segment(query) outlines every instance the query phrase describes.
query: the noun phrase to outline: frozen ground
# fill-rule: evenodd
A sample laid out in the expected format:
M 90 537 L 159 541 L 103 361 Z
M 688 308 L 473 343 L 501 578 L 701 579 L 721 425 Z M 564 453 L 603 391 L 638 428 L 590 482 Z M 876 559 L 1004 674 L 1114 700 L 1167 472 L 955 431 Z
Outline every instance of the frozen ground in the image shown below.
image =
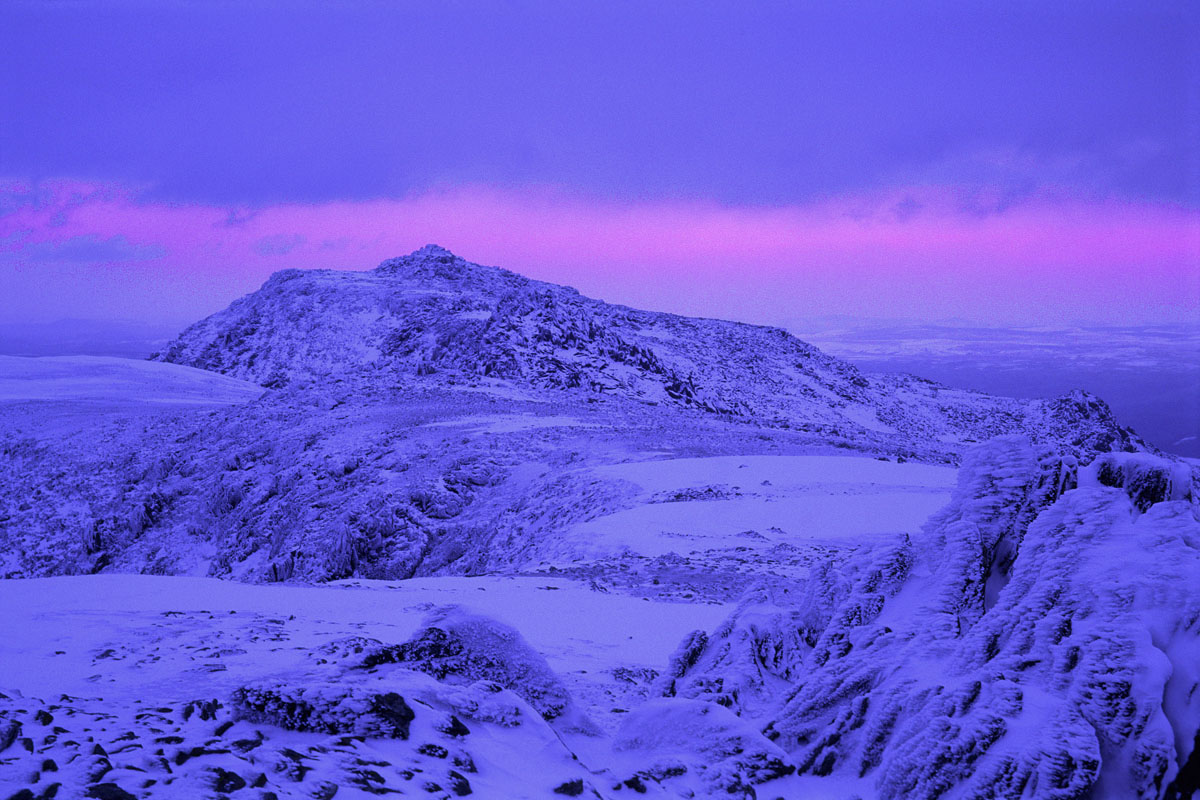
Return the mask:
M 516 627 L 553 669 L 598 703 L 587 711 L 593 718 L 609 716 L 614 701 L 601 699 L 613 686 L 613 669 L 657 670 L 689 631 L 716 626 L 731 609 L 730 605 L 661 602 L 599 592 L 578 582 L 559 578 L 499 576 L 425 578 L 406 581 L 347 581 L 316 587 L 263 586 L 198 578 L 108 575 L 0 582 L 0 606 L 7 610 L 0 624 L 0 663 L 4 663 L 4 687 L 37 696 L 100 695 L 117 705 L 138 700 L 154 704 L 220 696 L 252 680 L 290 673 L 307 666 L 309 650 L 353 635 L 400 643 L 414 634 L 432 611 L 455 606 Z
M 4 664 L 0 714 L 23 720 L 18 737 L 0 756 L 0 786 L 9 793 L 66 783 L 67 797 L 89 785 L 111 785 L 138 796 L 147 789 L 166 797 L 212 797 L 269 775 L 269 785 L 286 796 L 318 796 L 327 780 L 340 785 L 339 796 L 371 796 L 347 782 L 347 760 L 369 761 L 368 789 L 408 790 L 438 796 L 470 786 L 477 797 L 548 797 L 553 787 L 606 768 L 604 741 L 596 731 L 615 728 L 621 716 L 644 696 L 648 679 L 686 632 L 715 625 L 729 609 L 723 606 L 656 602 L 601 594 L 569 580 L 495 577 L 418 579 L 401 583 L 369 582 L 305 588 L 248 585 L 214 580 L 123 575 L 0 582 L 0 663 Z M 468 720 L 472 735 L 441 733 L 422 717 L 453 707 L 436 699 L 439 684 L 414 672 L 407 675 L 408 701 L 419 713 L 409 742 L 343 741 L 339 748 L 325 731 L 300 732 L 235 720 L 225 709 L 232 692 L 240 687 L 271 680 L 312 681 L 319 672 L 316 654 L 364 636 L 387 644 L 409 640 L 428 616 L 448 607 L 516 625 L 577 701 L 575 728 L 555 733 L 517 695 L 502 691 L 509 705 L 530 717 L 523 725 Z M 294 780 L 275 770 L 282 748 L 305 756 L 312 771 Z M 560 738 L 576 739 L 595 761 L 585 770 L 570 756 L 574 747 Z
M 352 581 L 318 587 L 262 586 L 195 578 L 109 575 L 0 582 L 0 663 L 5 665 L 0 692 L 0 720 L 18 721 L 0 755 L 0 792 L 41 797 L 59 784 L 59 797 L 101 787 L 87 797 L 155 797 L 324 796 L 365 797 L 383 794 L 517 798 L 572 796 L 578 786 L 592 796 L 707 794 L 711 787 L 686 774 L 694 745 L 718 732 L 720 741 L 753 740 L 768 751 L 769 744 L 732 714 L 714 706 L 721 720 L 705 721 L 705 710 L 670 705 L 666 730 L 653 721 L 652 756 L 647 761 L 645 721 L 630 714 L 644 705 L 677 642 L 694 630 L 713 629 L 734 609 L 727 604 L 663 602 L 617 595 L 562 578 L 498 577 L 416 579 L 402 582 Z M 256 720 L 229 701 L 239 688 L 266 684 L 325 685 L 324 661 L 364 643 L 403 643 L 445 612 L 475 614 L 516 628 L 569 692 L 573 708 L 564 718 L 548 725 L 515 689 L 496 690 L 499 711 L 481 708 L 468 696 L 478 688 L 459 681 L 457 693 L 416 670 L 383 678 L 383 689 L 401 688 L 416 717 L 406 738 L 361 736 Z M 784 774 L 771 785 L 780 796 L 839 797 L 857 781 L 814 781 Z M 365 678 L 342 676 L 339 687 L 353 686 Z M 676 706 L 684 712 L 673 723 L 668 719 Z M 672 781 L 668 791 L 651 777 Z

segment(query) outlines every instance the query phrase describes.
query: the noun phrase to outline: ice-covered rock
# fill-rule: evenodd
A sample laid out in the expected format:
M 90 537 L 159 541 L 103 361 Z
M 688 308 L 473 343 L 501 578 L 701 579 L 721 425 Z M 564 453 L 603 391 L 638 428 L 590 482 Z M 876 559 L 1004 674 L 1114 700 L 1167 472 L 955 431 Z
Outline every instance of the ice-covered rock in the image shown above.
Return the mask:
M 1105 486 L 1122 489 L 1128 494 L 1139 511 L 1145 511 L 1153 504 L 1166 501 L 1191 500 L 1196 496 L 1196 482 L 1192 471 L 1185 462 L 1170 462 L 1144 453 L 1110 453 L 1101 455 L 1090 463 L 1081 476 L 1081 485 L 1092 486 Z
M 401 644 L 384 646 L 366 652 L 357 665 L 358 669 L 371 670 L 383 665 L 395 664 L 430 675 L 438 680 L 468 686 L 483 681 L 510 690 L 527 701 L 546 720 L 559 719 L 568 713 L 572 702 L 568 691 L 540 654 L 528 645 L 518 631 L 495 620 L 455 608 L 447 608 L 434 613 L 411 639 Z
M 795 769 L 787 754 L 751 725 L 721 706 L 706 700 L 652 700 L 634 711 L 616 735 L 613 745 L 617 751 L 639 754 L 647 760 L 648 772 L 660 780 L 685 774 L 689 771 L 696 771 L 706 795 L 756 797 L 753 787 L 791 774 Z
M 816 573 L 809 581 L 813 589 L 763 617 L 760 602 L 749 602 L 711 636 L 692 636 L 675 661 L 670 693 L 712 698 L 758 721 L 804 775 L 870 778 L 881 798 L 1158 797 L 1181 774 L 1187 781 L 1200 722 L 1200 536 L 1196 506 L 1182 498 L 1183 472 L 1165 459 L 1107 457 L 1088 467 L 1077 489 L 1074 464 L 1014 439 L 1002 439 L 980 450 L 964 466 L 953 502 L 930 521 L 921 539 L 874 549 L 840 569 Z M 741 701 L 745 687 L 773 687 L 777 705 Z M 1093 477 L 1124 474 L 1118 490 Z
M 234 708 L 241 717 L 254 722 L 265 723 L 292 730 L 334 734 L 341 733 L 372 737 L 408 739 L 410 725 L 415 716 L 414 711 L 400 694 L 390 691 L 368 691 L 336 684 L 305 684 L 296 686 L 283 681 L 275 681 L 241 688 L 233 694 Z
M 64 695 L 53 701 L 0 693 L 0 796 L 20 798 L 84 797 L 221 798 L 244 796 L 288 798 L 396 795 L 446 798 L 467 796 L 533 798 L 551 795 L 555 786 L 584 779 L 585 772 L 554 730 L 514 694 L 501 688 L 443 687 L 426 675 L 400 669 L 372 679 L 338 679 L 335 671 L 321 669 L 258 681 L 233 691 L 228 699 L 117 703 Z M 471 707 L 468 696 L 492 694 L 486 713 L 460 718 L 456 705 Z M 528 774 L 505 763 L 510 748 L 523 753 Z M 503 715 L 493 718 L 505 698 L 522 720 L 519 726 Z

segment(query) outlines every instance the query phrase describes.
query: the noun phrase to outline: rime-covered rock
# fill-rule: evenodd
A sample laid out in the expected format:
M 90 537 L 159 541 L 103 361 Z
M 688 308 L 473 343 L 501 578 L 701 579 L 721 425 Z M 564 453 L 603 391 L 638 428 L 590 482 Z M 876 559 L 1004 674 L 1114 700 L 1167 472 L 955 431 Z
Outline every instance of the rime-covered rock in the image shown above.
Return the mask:
M 296 686 L 284 681 L 272 681 L 264 684 L 242 687 L 233 693 L 233 703 L 237 714 L 246 719 L 293 730 L 334 734 L 341 733 L 372 737 L 408 739 L 410 725 L 415 716 L 414 711 L 400 694 L 389 691 L 372 691 L 335 684 L 305 683 Z
M 1125 490 L 1139 511 L 1146 511 L 1152 504 L 1168 501 L 1196 499 L 1196 481 L 1192 470 L 1184 463 L 1166 461 L 1148 454 L 1136 453 L 1109 453 L 1098 456 L 1084 472 L 1082 484 L 1093 486 L 1105 486 Z
M 461 685 L 475 684 L 481 681 L 508 689 L 524 699 L 547 720 L 558 719 L 568 712 L 571 702 L 569 693 L 541 655 L 527 644 L 518 631 L 493 619 L 451 608 L 434 613 L 411 639 L 401 644 L 380 647 L 366 652 L 357 668 L 369 670 L 383 665 L 394 664 L 430 675 L 438 680 Z
M 673 662 L 667 694 L 714 699 L 758 722 L 805 776 L 843 775 L 872 780 L 881 798 L 978 798 L 1157 797 L 1191 762 L 1200 720 L 1200 528 L 1185 469 L 1149 456 L 1103 456 L 1080 471 L 1073 462 L 1010 437 L 983 447 L 964 464 L 953 502 L 929 521 L 922 537 L 866 551 L 846 565 L 816 572 L 803 591 L 763 611 L 763 596 L 750 597 L 717 632 L 691 636 Z
M 796 770 L 786 753 L 746 722 L 720 705 L 700 700 L 651 700 L 632 713 L 616 735 L 613 745 L 617 751 L 643 754 L 651 764 L 681 756 L 699 774 L 705 788 L 714 795 L 755 796 L 753 787 L 791 774 Z

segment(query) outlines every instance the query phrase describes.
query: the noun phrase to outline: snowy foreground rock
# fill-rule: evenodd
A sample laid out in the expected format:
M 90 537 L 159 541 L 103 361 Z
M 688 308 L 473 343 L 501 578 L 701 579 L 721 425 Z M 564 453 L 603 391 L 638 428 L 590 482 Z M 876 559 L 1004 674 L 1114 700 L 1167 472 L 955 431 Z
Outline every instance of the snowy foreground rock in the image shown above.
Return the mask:
M 1092 479 L 1077 489 L 1073 463 L 1015 439 L 1000 439 L 981 449 L 965 464 L 952 502 L 929 521 L 921 539 L 867 551 L 836 571 L 823 572 L 794 600 L 752 596 L 713 635 L 691 635 L 676 655 L 663 695 L 707 699 L 754 717 L 768 738 L 791 754 L 799 774 L 856 780 L 861 795 L 886 797 L 1186 797 L 1196 788 L 1200 718 L 1200 523 L 1188 489 L 1174 486 L 1175 465 L 1142 456 L 1105 456 L 1087 471 Z M 1125 475 L 1115 489 L 1096 481 L 1097 476 Z M 1161 488 L 1154 496 L 1142 491 L 1147 483 Z
M 1200 782 L 1200 501 L 1195 470 L 1148 447 L 1082 392 L 1053 402 L 1011 400 L 949 389 L 909 377 L 867 375 L 776 330 L 613 307 L 428 247 L 367 273 L 288 272 L 180 336 L 155 362 L 8 359 L 0 362 L 0 571 L 0 737 L 0 798 L 415 797 L 1188 798 Z

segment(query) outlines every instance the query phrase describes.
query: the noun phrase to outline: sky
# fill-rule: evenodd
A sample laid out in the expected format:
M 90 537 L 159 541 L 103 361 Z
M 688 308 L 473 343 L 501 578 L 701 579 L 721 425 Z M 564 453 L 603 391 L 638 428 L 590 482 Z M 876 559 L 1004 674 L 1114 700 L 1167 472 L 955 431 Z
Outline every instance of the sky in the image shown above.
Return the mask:
M 468 259 L 575 286 L 591 296 L 648 308 L 765 323 L 822 315 L 970 320 L 989 324 L 1200 322 L 1200 9 L 1195 2 L 677 2 L 292 2 L 9 0 L 0 5 L 0 324 L 74 317 L 186 322 L 218 310 L 283 267 L 361 269 L 435 241 Z

